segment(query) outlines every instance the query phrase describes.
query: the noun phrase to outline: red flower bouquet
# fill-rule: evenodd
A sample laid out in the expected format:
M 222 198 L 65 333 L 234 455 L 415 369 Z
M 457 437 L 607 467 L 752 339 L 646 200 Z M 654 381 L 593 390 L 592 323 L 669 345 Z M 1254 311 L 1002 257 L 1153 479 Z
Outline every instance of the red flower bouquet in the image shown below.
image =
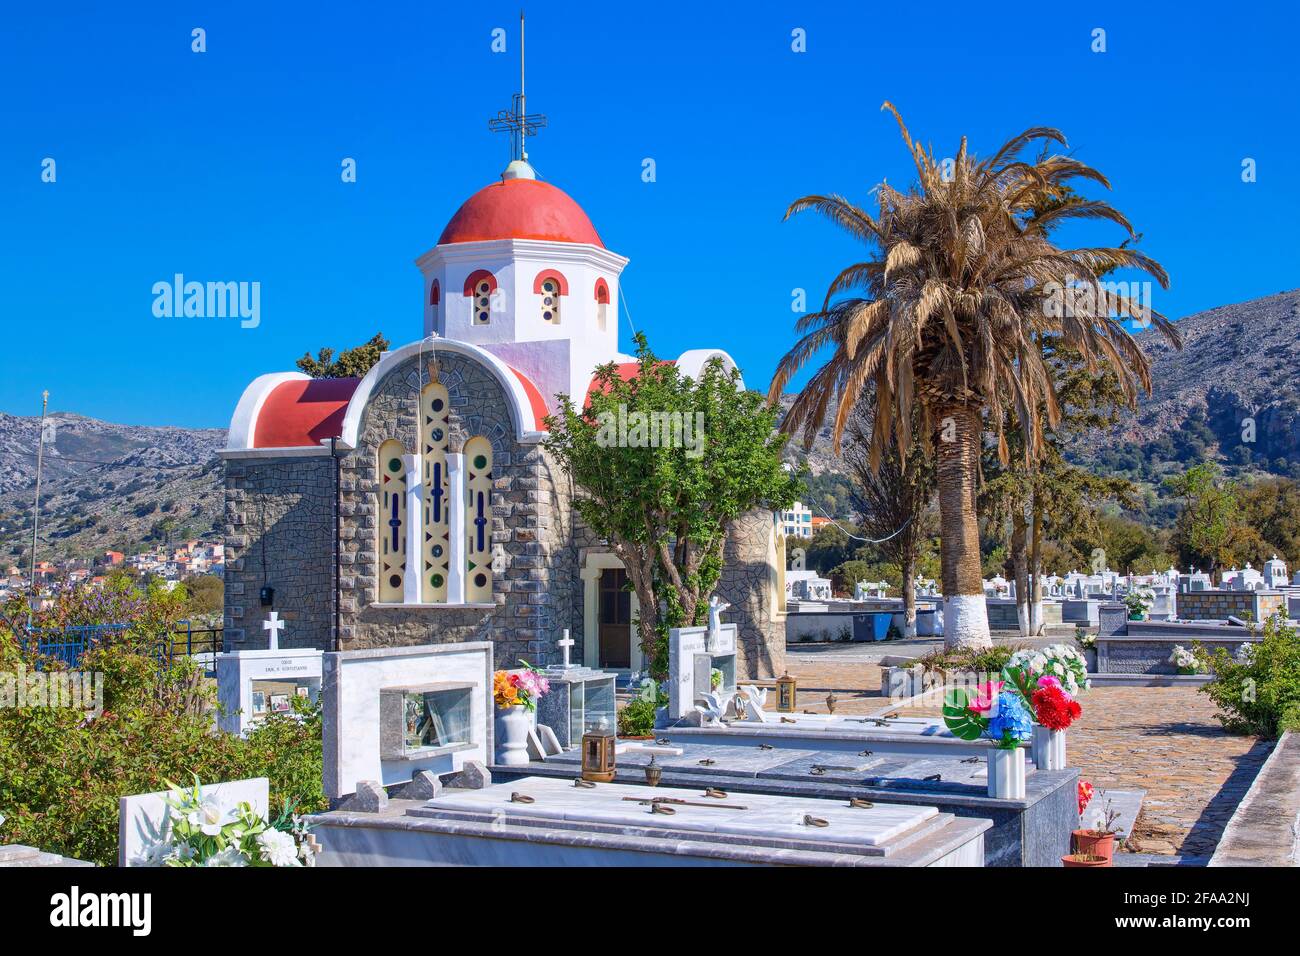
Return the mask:
M 1065 730 L 1077 719 L 1081 716 L 1081 706 L 1073 699 L 1056 683 L 1040 687 L 1033 692 L 1032 700 L 1037 722 L 1050 730 Z

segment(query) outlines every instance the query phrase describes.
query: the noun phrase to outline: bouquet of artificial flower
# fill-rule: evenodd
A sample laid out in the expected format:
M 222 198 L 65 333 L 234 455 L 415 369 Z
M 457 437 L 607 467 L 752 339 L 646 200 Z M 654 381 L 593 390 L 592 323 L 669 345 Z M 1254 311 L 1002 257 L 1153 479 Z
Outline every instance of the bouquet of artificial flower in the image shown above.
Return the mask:
M 1065 730 L 1081 716 L 1081 705 L 1063 690 L 1058 679 L 1048 676 L 1039 678 L 1037 688 L 1032 692 L 1031 701 L 1037 723 L 1051 730 Z
M 1077 648 L 1063 644 L 1056 644 L 1040 649 L 1027 649 L 1016 652 L 1007 662 L 1006 669 L 1020 669 L 1033 683 L 1043 676 L 1050 676 L 1058 679 L 1064 691 L 1071 696 L 1077 696 L 1081 691 L 1089 689 L 1090 683 L 1087 678 L 1086 660 Z
M 521 660 L 522 671 L 511 672 L 503 670 L 495 671 L 493 683 L 494 700 L 497 707 L 506 708 L 521 705 L 529 712 L 535 710 L 537 700 L 549 692 L 550 688 L 549 681 L 541 671 Z
M 1081 716 L 1081 707 L 1070 693 L 1065 690 L 1061 678 L 1052 674 L 1038 674 L 1027 664 L 1008 663 L 1003 670 L 1002 675 L 1006 683 L 1016 691 L 1038 724 L 1052 730 L 1065 730 Z
M 1092 784 L 1085 780 L 1079 779 L 1077 786 L 1077 805 L 1080 818 L 1093 798 L 1094 794 L 1094 789 Z
M 1014 689 L 1007 689 L 1004 681 L 994 681 L 977 686 L 973 693 L 960 688 L 947 692 L 943 709 L 945 724 L 953 734 L 965 740 L 984 738 L 994 740 L 1000 749 L 1014 749 L 1032 736 L 1033 720 L 1019 692 Z
M 1176 645 L 1170 655 L 1169 662 L 1174 664 L 1182 674 L 1196 674 L 1204 669 L 1204 663 L 1197 655 L 1195 651 L 1184 648 L 1180 645 Z
M 1154 606 L 1155 600 L 1154 592 L 1147 588 L 1137 588 L 1125 595 L 1123 602 L 1126 606 L 1130 614 L 1146 614 Z

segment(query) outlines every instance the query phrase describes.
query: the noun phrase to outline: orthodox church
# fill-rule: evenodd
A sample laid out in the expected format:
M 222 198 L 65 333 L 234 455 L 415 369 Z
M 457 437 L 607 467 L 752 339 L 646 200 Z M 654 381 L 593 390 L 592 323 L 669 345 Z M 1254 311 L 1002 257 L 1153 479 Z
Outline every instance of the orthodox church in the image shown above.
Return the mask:
M 451 217 L 433 247 L 415 260 L 421 276 L 422 337 L 387 352 L 361 379 L 312 379 L 298 371 L 269 372 L 252 380 L 235 407 L 224 452 L 226 540 L 225 628 L 231 649 L 253 649 L 267 644 L 262 624 L 273 610 L 286 622 L 280 645 L 331 650 L 477 640 L 494 641 L 497 665 L 557 663 L 562 656 L 556 642 L 569 630 L 576 662 L 631 674 L 644 667 L 634 622 L 638 608 L 619 560 L 583 523 L 572 506 L 575 487 L 540 443 L 557 395 L 587 396 L 597 366 L 613 361 L 628 376 L 638 367 L 618 346 L 619 279 L 629 260 L 608 249 L 583 209 L 562 190 L 539 179 L 522 150 L 529 118 L 515 98 L 516 155 L 498 179 L 473 194 Z M 782 672 L 784 661 L 783 543 L 771 512 L 754 511 L 737 522 L 729 538 L 720 595 L 733 605 L 726 618 L 739 624 L 738 676 L 769 677 Z M 676 357 L 680 370 L 694 376 L 714 356 L 734 367 L 725 351 L 702 347 Z

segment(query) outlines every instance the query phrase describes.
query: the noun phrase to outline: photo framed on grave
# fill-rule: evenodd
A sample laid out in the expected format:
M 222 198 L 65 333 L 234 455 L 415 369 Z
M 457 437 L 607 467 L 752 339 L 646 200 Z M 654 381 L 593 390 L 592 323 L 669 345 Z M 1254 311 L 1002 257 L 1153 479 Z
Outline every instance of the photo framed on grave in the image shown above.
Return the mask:
M 290 696 L 287 694 L 272 694 L 269 700 L 271 713 L 285 713 L 291 710 Z
M 302 698 L 309 698 L 310 696 L 311 688 L 306 685 L 298 685 L 295 689 L 295 696 Z
M 263 691 L 253 691 L 251 696 L 252 698 L 252 711 L 254 715 L 258 715 L 266 713 L 267 706 L 266 695 Z

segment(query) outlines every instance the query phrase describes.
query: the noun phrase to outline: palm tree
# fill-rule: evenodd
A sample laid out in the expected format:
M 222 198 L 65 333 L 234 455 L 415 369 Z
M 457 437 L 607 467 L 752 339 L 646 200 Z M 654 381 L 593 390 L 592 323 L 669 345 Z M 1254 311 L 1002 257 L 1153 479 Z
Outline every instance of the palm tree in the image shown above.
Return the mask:
M 821 311 L 801 317 L 796 329 L 803 335 L 781 361 L 770 386 L 769 401 L 777 401 L 790 378 L 826 347 L 831 352 L 792 404 L 781 428 L 810 442 L 833 406 L 833 439 L 837 450 L 853 408 L 868 382 L 876 391 L 868 456 L 874 467 L 893 442 L 904 457 L 916 441 L 934 457 L 939 504 L 946 643 L 950 646 L 987 646 L 990 641 L 982 584 L 976 499 L 986 420 L 996 438 L 1000 459 L 1009 457 L 1003 427 L 1009 411 L 1021 425 L 1025 461 L 1035 462 L 1043 450 L 1039 408 L 1053 427 L 1061 416 L 1043 346 L 1048 336 L 1079 353 L 1088 370 L 1114 369 L 1127 404 L 1150 387 L 1149 362 L 1122 322 L 1125 315 L 1156 326 L 1177 346 L 1180 337 L 1163 314 L 1101 282 L 1098 276 L 1120 267 L 1136 268 L 1168 288 L 1166 270 L 1136 249 L 1121 247 L 1058 248 L 1048 234 L 1069 220 L 1107 220 L 1135 235 L 1127 218 L 1108 203 L 1075 195 L 1071 181 L 1089 180 L 1110 188 L 1102 173 L 1070 157 L 1050 153 L 1051 144 L 1066 145 L 1061 131 L 1035 126 L 1010 139 L 989 159 L 976 160 L 963 137 L 954 162 L 940 159 L 912 139 L 898 111 L 888 101 L 881 107 L 894 115 L 916 168 L 918 181 L 904 193 L 884 183 L 875 188 L 879 210 L 874 215 L 837 195 L 809 195 L 791 204 L 785 218 L 808 209 L 819 212 L 870 247 L 872 256 L 843 270 L 830 285 Z M 1021 157 L 1036 142 L 1041 150 L 1032 161 Z

